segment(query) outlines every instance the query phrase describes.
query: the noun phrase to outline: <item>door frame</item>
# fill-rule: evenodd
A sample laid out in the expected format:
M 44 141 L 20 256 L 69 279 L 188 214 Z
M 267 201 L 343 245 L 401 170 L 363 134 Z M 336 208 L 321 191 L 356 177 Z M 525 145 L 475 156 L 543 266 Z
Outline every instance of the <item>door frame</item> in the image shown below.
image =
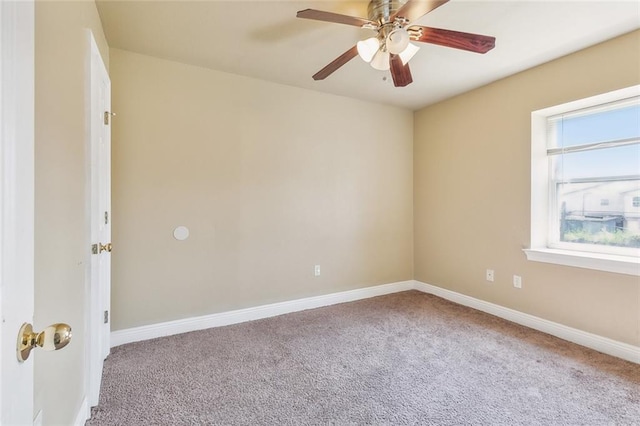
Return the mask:
M 34 296 L 34 178 L 35 54 L 35 5 L 33 0 L 18 1 L 0 1 L 0 177 L 1 181 L 0 196 L 0 319 L 0 337 L 4 350 L 0 351 L 0 424 L 34 424 L 34 400 L 33 395 L 34 377 L 33 358 L 19 364 L 16 354 L 17 333 L 22 322 L 33 322 Z
M 103 219 L 100 208 L 101 197 L 107 197 L 109 220 L 108 229 L 110 230 L 111 215 L 110 200 L 110 167 L 101 167 L 102 156 L 106 155 L 110 166 L 110 152 L 102 152 L 101 147 L 102 138 L 106 139 L 110 151 L 110 125 L 104 123 L 104 114 L 110 110 L 110 85 L 109 76 L 92 31 L 87 29 L 88 58 L 87 71 L 88 75 L 87 82 L 88 103 L 87 124 L 88 134 L 86 144 L 87 148 L 87 218 L 88 234 L 87 249 L 94 244 L 106 244 L 111 241 L 109 232 L 108 240 L 100 241 L 100 232 Z M 110 251 L 96 254 L 89 254 L 86 282 L 86 314 L 87 346 L 86 350 L 87 368 L 86 392 L 89 408 L 98 405 L 103 365 L 103 361 L 110 352 L 110 319 L 105 323 L 103 319 L 104 311 L 110 312 Z M 105 101 L 101 98 L 101 84 L 105 78 L 108 82 L 109 92 Z M 109 271 L 103 271 L 105 264 Z M 106 273 L 107 283 L 103 278 Z M 105 262 L 104 256 L 109 257 Z M 102 183 L 107 182 L 107 187 Z

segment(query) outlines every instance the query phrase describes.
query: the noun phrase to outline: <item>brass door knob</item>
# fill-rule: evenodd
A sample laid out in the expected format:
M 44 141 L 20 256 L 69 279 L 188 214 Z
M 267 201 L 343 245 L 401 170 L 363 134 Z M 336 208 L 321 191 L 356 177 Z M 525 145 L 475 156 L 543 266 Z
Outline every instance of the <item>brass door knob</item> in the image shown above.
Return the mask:
M 112 250 L 112 243 L 108 243 L 104 245 L 101 242 L 99 245 L 99 253 L 101 253 L 104 251 L 111 252 Z
M 47 351 L 52 351 L 62 349 L 70 342 L 72 335 L 72 331 L 69 325 L 62 323 L 53 324 L 47 327 L 40 333 L 33 332 L 32 324 L 24 323 L 20 329 L 18 337 L 17 348 L 17 356 L 19 361 L 23 362 L 27 360 L 30 354 L 31 350 L 37 346 Z

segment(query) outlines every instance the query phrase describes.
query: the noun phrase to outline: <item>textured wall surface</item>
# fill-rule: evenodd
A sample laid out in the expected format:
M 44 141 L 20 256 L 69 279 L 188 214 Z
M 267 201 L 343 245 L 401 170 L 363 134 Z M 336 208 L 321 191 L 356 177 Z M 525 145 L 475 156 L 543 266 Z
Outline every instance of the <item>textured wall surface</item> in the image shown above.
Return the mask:
M 412 188 L 413 114 L 409 111 L 255 80 L 123 51 L 111 48 L 111 71 L 114 111 L 118 112 L 113 127 L 113 234 L 112 317 L 114 330 L 410 279 L 413 275 L 413 193 Z M 173 229 L 181 224 L 190 228 L 190 237 L 183 242 L 173 239 Z M 321 277 L 313 277 L 314 265 L 321 265 Z
M 640 83 L 640 32 L 636 31 L 621 37 L 542 65 L 419 111 L 415 115 L 414 189 L 415 241 L 415 279 L 569 326 L 631 344 L 640 345 L 640 281 L 637 277 L 528 261 L 521 249 L 528 247 L 530 236 L 530 169 L 531 111 L 634 85 Z M 511 280 L 514 273 L 523 277 L 523 288 L 519 290 L 512 286 Z M 485 282 L 486 268 L 495 269 L 496 279 L 494 283 Z

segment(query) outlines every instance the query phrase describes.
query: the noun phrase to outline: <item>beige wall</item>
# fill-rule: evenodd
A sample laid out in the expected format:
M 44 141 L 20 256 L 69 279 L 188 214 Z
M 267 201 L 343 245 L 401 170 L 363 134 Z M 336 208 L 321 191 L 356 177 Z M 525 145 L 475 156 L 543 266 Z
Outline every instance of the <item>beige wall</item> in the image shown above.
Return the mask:
M 640 83 L 640 32 L 635 32 L 540 66 L 422 110 L 415 114 L 414 195 L 415 237 L 415 276 L 418 280 L 626 343 L 640 346 L 640 280 L 636 277 L 527 261 L 521 249 L 529 246 L 530 212 L 530 113 L 534 110 Z M 520 291 L 511 285 L 512 274 L 522 275 L 523 287 Z M 495 269 L 496 281 L 492 284 L 485 281 L 486 268 Z
M 50 323 L 65 322 L 73 327 L 73 338 L 71 344 L 59 352 L 34 351 L 35 379 L 35 412 L 43 410 L 43 424 L 72 424 L 79 410 L 84 395 L 85 329 L 85 273 L 89 252 L 85 221 L 85 184 L 86 180 L 85 143 L 85 61 L 88 56 L 88 28 L 93 31 L 106 63 L 108 49 L 94 2 L 36 2 L 36 11 L 35 152 L 35 327 L 38 331 Z
M 117 115 L 113 125 L 113 226 L 112 329 L 116 330 L 333 292 L 412 279 L 412 184 L 413 114 L 408 111 L 246 78 L 118 50 L 111 49 L 112 106 Z M 182 224 L 190 229 L 191 237 L 183 243 L 172 238 L 173 229 Z M 321 277 L 312 276 L 315 264 L 322 265 Z

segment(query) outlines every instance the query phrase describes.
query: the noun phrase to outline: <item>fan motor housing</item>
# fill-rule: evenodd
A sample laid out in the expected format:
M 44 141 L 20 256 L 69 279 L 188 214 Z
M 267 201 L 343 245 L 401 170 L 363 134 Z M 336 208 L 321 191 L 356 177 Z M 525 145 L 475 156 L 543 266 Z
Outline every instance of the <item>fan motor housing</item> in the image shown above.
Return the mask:
M 380 26 L 390 22 L 390 17 L 399 9 L 405 4 L 407 0 L 371 0 L 368 6 L 368 16 L 369 20 L 378 22 Z

